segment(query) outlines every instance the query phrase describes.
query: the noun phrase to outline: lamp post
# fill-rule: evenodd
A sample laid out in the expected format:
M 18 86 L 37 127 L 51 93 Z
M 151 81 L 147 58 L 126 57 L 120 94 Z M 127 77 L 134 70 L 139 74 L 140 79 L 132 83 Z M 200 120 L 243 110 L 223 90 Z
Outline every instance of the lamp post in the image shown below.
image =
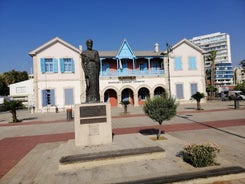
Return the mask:
M 166 49 L 167 47 L 166 53 L 161 53 L 161 55 L 166 56 L 167 56 L 167 60 L 168 74 L 168 80 L 169 94 L 171 97 L 171 83 L 170 79 L 171 81 L 170 77 L 170 73 L 169 60 L 170 56 L 169 56 L 172 51 L 172 46 L 167 43 L 166 44 Z

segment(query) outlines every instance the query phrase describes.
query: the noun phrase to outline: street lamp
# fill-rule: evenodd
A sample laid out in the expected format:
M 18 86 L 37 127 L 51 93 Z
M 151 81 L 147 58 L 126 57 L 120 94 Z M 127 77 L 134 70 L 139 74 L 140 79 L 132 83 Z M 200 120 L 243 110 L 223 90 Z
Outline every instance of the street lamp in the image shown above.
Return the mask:
M 169 61 L 170 53 L 171 53 L 173 49 L 172 50 L 172 46 L 167 43 L 166 44 L 166 49 L 167 47 L 166 53 L 162 53 L 159 55 L 167 56 L 167 60 L 168 74 L 168 80 L 169 94 L 171 97 L 171 88 L 170 73 Z

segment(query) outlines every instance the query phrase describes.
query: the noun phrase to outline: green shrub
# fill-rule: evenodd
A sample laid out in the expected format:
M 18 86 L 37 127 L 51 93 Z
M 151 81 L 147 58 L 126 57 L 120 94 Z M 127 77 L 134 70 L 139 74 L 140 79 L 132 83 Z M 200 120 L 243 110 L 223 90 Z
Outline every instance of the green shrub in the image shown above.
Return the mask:
M 204 167 L 213 165 L 217 164 L 215 162 L 216 155 L 220 150 L 218 146 L 213 144 L 198 144 L 200 145 L 195 144 L 191 144 L 191 145 L 186 146 L 182 152 L 181 150 L 181 154 L 182 156 L 184 161 L 190 164 L 195 167 Z
M 175 99 L 170 96 L 159 96 L 152 99 L 149 98 L 145 103 L 144 107 L 143 105 L 143 110 L 147 116 L 148 116 L 153 120 L 159 123 L 160 126 L 165 120 L 169 120 L 175 116 L 176 114 L 177 105 Z M 161 134 L 161 128 L 159 128 L 157 136 L 157 139 L 159 139 Z

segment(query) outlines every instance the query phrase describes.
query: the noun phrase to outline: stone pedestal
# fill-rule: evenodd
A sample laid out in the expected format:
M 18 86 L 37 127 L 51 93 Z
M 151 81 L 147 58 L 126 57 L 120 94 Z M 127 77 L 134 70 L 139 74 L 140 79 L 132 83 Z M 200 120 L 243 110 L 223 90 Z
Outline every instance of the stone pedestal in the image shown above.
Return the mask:
M 106 103 L 90 103 L 86 104 L 79 104 L 75 105 L 74 124 L 75 122 L 75 145 L 78 146 L 90 146 L 95 145 L 108 144 L 112 143 L 112 134 L 111 117 L 111 113 L 110 104 Z

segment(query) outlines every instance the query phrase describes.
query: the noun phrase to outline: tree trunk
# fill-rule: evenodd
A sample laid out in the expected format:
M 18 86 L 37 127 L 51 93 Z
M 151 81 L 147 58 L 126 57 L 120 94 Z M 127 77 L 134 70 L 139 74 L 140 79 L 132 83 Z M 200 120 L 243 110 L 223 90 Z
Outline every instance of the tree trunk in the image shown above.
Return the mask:
M 197 101 L 197 110 L 201 110 L 201 106 L 200 101 Z
M 11 110 L 13 122 L 18 122 L 16 110 L 13 110 L 12 112 Z
M 160 128 L 158 129 L 157 140 L 161 139 L 160 138 L 161 134 L 161 129 Z
M 127 105 L 124 105 L 124 112 L 126 115 L 127 111 Z

